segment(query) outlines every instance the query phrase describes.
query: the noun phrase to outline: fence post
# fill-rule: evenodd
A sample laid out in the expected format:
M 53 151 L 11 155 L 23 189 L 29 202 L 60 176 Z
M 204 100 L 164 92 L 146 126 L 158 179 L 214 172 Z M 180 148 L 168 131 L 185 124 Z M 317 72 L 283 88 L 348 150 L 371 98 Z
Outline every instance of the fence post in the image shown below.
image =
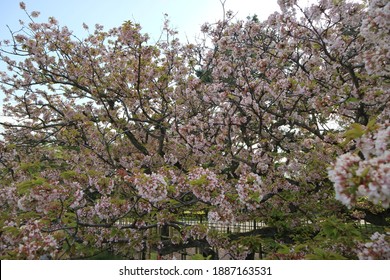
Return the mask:
M 184 250 L 181 252 L 181 260 L 186 260 L 187 258 L 187 254 L 186 249 L 182 249 Z
M 262 244 L 260 242 L 259 249 L 259 259 L 262 260 L 263 258 Z

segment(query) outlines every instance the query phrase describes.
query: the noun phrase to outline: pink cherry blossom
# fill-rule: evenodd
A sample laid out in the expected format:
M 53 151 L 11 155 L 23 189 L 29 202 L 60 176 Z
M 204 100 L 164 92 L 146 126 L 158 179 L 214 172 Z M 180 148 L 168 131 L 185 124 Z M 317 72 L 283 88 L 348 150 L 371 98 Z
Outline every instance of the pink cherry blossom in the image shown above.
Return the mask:
M 260 250 L 265 258 L 388 258 L 384 226 L 388 226 L 388 208 L 390 204 L 389 100 L 389 2 L 381 0 L 367 2 L 322 0 L 304 7 L 302 1 L 279 0 L 280 10 L 264 20 L 235 18 L 235 12 L 228 11 L 220 21 L 201 25 L 202 38 L 194 42 L 182 42 L 167 19 L 162 25 L 164 34 L 158 42 L 151 42 L 139 24 L 128 21 L 117 27 L 107 30 L 100 24 L 87 28 L 85 38 L 76 38 L 71 30 L 52 17 L 46 22 L 34 22 L 38 12 L 29 13 L 24 2 L 19 3 L 27 18 L 19 30 L 14 30 L 0 44 L 0 90 L 4 93 L 3 112 L 8 121 L 1 119 L 0 160 L 0 258 L 29 259 L 51 258 L 58 259 L 88 258 L 106 250 L 125 258 L 136 258 L 140 253 L 157 252 L 161 258 L 190 246 L 211 247 L 234 259 L 249 258 Z M 355 225 L 363 221 L 371 223 L 380 229 L 370 238 Z M 230 228 L 226 233 L 211 228 L 211 224 Z

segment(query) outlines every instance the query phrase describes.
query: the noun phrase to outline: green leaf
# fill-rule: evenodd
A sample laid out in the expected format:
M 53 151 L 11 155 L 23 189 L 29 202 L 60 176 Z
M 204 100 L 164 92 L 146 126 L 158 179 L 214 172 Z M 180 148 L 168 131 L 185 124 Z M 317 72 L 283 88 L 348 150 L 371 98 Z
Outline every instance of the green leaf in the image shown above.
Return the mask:
M 376 129 L 378 125 L 377 124 L 377 119 L 375 118 L 373 118 L 368 122 L 367 127 L 367 131 L 371 131 Z
M 69 170 L 71 171 L 65 171 L 60 174 L 60 177 L 63 179 L 71 179 L 76 178 L 80 175 L 77 172 L 73 171 Z
M 260 203 L 260 201 L 261 201 L 259 192 L 254 192 L 254 193 L 249 195 L 249 198 L 254 201 L 258 203 Z
M 6 226 L 8 227 L 4 227 L 3 226 L 2 231 L 5 233 L 15 236 L 19 234 L 20 230 L 16 227 L 10 227 Z
M 359 102 L 359 99 L 354 97 L 350 97 L 345 101 L 348 103 L 354 103 Z
M 365 134 L 365 127 L 362 125 L 358 123 L 354 123 L 350 126 L 351 128 L 344 133 L 345 140 L 342 144 L 343 146 L 347 144 L 351 141 L 355 139 L 359 138 Z
M 195 254 L 190 258 L 193 260 L 206 260 L 206 258 L 202 256 L 204 255 L 200 254 Z
M 40 177 L 32 180 L 25 181 L 17 185 L 17 191 L 19 195 L 21 195 L 28 194 L 33 187 L 38 186 L 45 184 L 46 182 L 47 181 L 43 178 Z
M 32 175 L 37 173 L 42 170 L 43 165 L 39 162 L 29 162 L 27 163 L 23 163 L 20 165 L 20 169 L 24 171 L 26 171 Z
M 206 185 L 208 182 L 207 176 L 206 175 L 202 175 L 199 179 L 192 180 L 188 183 L 192 186 L 199 186 Z
M 363 178 L 366 177 L 370 170 L 370 167 L 366 167 L 362 172 L 360 176 L 361 177 Z
M 290 247 L 287 246 L 283 244 L 280 244 L 280 248 L 278 249 L 278 253 L 285 254 L 289 254 L 290 252 Z

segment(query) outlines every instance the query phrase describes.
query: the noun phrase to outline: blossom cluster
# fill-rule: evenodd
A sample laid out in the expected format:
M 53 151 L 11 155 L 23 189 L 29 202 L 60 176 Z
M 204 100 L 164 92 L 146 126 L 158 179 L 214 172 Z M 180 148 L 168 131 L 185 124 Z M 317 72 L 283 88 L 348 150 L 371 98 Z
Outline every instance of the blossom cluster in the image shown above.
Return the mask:
M 364 197 L 376 204 L 380 204 L 387 209 L 390 205 L 390 152 L 388 148 L 390 144 L 390 126 L 384 126 L 374 133 L 367 133 L 360 138 L 357 142 L 357 146 L 359 150 L 363 154 L 364 158 L 360 157 L 357 153 L 347 153 L 339 156 L 333 166 L 328 171 L 330 180 L 334 183 L 334 187 L 336 192 L 336 198 L 349 207 L 355 204 L 359 197 Z
M 237 206 L 225 200 L 224 202 L 214 209 L 209 211 L 207 217 L 209 222 L 213 223 L 228 224 L 234 223 L 236 220 L 236 215 L 235 210 L 239 210 L 241 208 L 236 208 Z
M 362 20 L 361 33 L 368 40 L 374 43 L 374 48 L 366 52 L 364 57 L 365 59 L 365 66 L 369 74 L 384 75 L 388 75 L 390 71 L 389 64 L 390 58 L 390 39 L 387 31 L 390 27 L 390 5 L 389 1 L 383 0 L 373 0 L 369 2 L 370 8 L 368 11 L 368 16 Z
M 41 226 L 38 221 L 31 221 L 25 225 L 20 228 L 22 233 L 23 237 L 17 248 L 17 254 L 27 259 L 36 259 L 42 258 L 47 255 L 54 258 L 57 253 L 57 249 L 58 245 L 57 240 L 53 236 L 48 234 L 44 234 L 41 229 Z
M 240 201 L 250 210 L 255 210 L 260 203 L 263 196 L 263 183 L 261 178 L 259 175 L 252 173 L 246 174 L 241 176 L 236 186 L 237 191 Z
M 185 241 L 189 239 L 189 238 L 200 239 L 204 239 L 207 235 L 207 227 L 203 225 L 199 224 L 200 225 L 196 225 L 192 226 L 185 230 L 184 234 L 183 235 L 183 240 Z
M 167 183 L 162 175 L 154 173 L 150 174 L 139 174 L 135 177 L 134 182 L 139 195 L 143 198 L 153 203 L 156 203 L 165 200 L 167 197 Z
M 199 199 L 205 202 L 210 202 L 214 205 L 218 205 L 223 201 L 224 197 L 224 188 L 223 181 L 219 180 L 216 174 L 212 171 L 208 169 L 200 168 L 196 168 L 190 172 L 187 177 L 192 193 Z
M 344 205 L 350 205 L 356 203 L 356 197 L 353 193 L 353 189 L 356 185 L 353 181 L 354 174 L 351 171 L 357 168 L 358 164 L 360 160 L 359 156 L 349 153 L 341 155 L 333 166 L 329 171 L 329 178 L 334 184 L 336 195 L 336 199 L 340 200 Z
M 382 234 L 381 234 L 377 232 L 371 236 L 371 242 L 368 242 L 359 246 L 358 255 L 359 259 L 368 260 L 389 260 L 390 258 L 390 233 Z
M 94 206 L 94 211 L 99 218 L 104 221 L 108 221 L 112 219 L 118 218 L 121 214 L 126 213 L 127 210 L 128 212 L 129 206 L 127 203 L 119 204 L 120 205 L 113 203 L 113 202 L 109 197 L 105 196 L 104 196 L 96 202 Z

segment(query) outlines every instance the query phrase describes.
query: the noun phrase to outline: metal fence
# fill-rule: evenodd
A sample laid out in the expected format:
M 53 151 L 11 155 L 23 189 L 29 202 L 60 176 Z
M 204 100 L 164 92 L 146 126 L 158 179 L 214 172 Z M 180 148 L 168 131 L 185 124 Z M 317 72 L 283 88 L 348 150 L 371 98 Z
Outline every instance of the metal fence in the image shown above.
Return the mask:
M 206 216 L 202 216 L 198 215 L 194 216 L 186 215 L 182 215 L 177 221 L 186 225 L 191 226 L 200 224 L 205 225 L 209 228 L 217 230 L 224 233 L 239 233 L 248 232 L 266 226 L 265 223 L 258 221 L 254 220 L 248 221 L 243 221 L 230 223 L 216 222 L 212 222 L 208 221 Z M 117 224 L 125 226 L 130 224 L 134 221 L 128 217 L 117 222 Z
M 189 217 L 183 216 L 179 221 L 183 223 L 190 226 L 200 224 L 205 225 L 210 229 L 214 229 L 224 233 L 240 233 L 252 231 L 265 226 L 264 222 L 260 222 L 255 220 L 230 223 L 216 222 L 211 222 L 209 221 L 205 218 L 200 218 Z
M 192 215 L 184 214 L 179 217 L 178 222 L 183 223 L 183 226 L 203 225 L 210 229 L 214 229 L 220 232 L 230 234 L 249 232 L 266 226 L 267 225 L 263 222 L 255 220 L 247 221 L 243 221 L 232 223 L 217 223 L 208 221 L 206 215 Z M 196 254 L 202 253 L 201 248 L 194 247 L 192 248 L 184 249 L 178 252 L 169 254 L 165 257 L 185 260 Z M 363 220 L 356 223 L 360 231 L 369 236 L 375 232 L 383 232 L 385 227 L 376 226 Z M 147 250 L 149 251 L 136 253 L 134 256 L 135 259 L 154 259 L 158 258 L 158 253 Z M 156 230 L 157 233 L 166 238 L 172 238 L 177 232 L 170 227 L 167 232 L 162 233 L 162 227 L 158 227 L 150 230 Z M 211 248 L 222 258 L 229 259 L 223 249 Z M 257 259 L 263 259 L 267 252 L 256 252 L 255 257 Z M 132 219 L 124 219 L 120 221 L 120 225 L 126 225 L 132 223 Z
M 240 233 L 249 232 L 266 226 L 267 225 L 263 222 L 255 220 L 235 222 L 231 223 L 215 222 L 211 222 L 207 220 L 207 216 L 203 215 L 183 215 L 177 220 L 185 225 L 191 226 L 200 224 L 206 226 L 210 229 L 214 229 L 219 231 L 223 233 Z M 357 222 L 357 227 L 358 225 L 360 231 L 366 234 L 372 234 L 376 232 L 384 232 L 384 227 L 371 224 L 363 220 Z M 128 217 L 117 222 L 117 224 L 124 225 L 128 225 L 134 221 Z

